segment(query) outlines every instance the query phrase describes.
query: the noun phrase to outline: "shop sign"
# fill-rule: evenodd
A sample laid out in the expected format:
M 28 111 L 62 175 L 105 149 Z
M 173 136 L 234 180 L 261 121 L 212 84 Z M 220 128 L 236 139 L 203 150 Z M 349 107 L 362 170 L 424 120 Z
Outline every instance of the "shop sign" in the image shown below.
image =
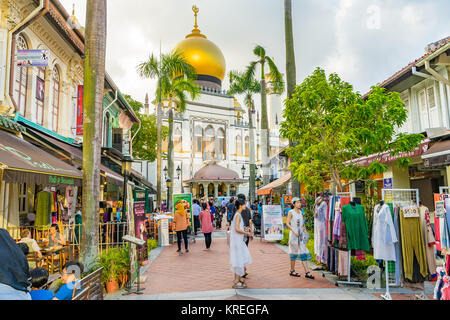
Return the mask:
M 446 155 L 443 155 L 430 158 L 424 159 L 424 167 L 428 168 L 433 167 L 440 167 L 450 165 L 450 154 Z
M 263 207 L 262 236 L 265 240 L 270 241 L 278 241 L 283 239 L 283 228 L 282 207 L 279 205 L 264 205 Z
M 384 184 L 384 189 L 392 189 L 393 187 L 393 185 L 392 178 L 388 178 L 383 180 Z
M 145 201 L 141 201 L 139 202 L 134 202 L 133 205 L 134 218 L 135 232 L 135 237 L 145 241 L 145 244 L 141 247 L 138 248 L 142 261 L 148 261 L 147 242 L 147 238 L 148 238 L 146 225 L 145 208 Z
M 445 203 L 444 201 L 437 201 L 436 203 L 435 201 L 435 206 L 436 218 L 444 218 L 446 214 Z
M 77 90 L 77 112 L 76 131 L 76 135 L 83 135 L 83 106 L 84 90 L 84 86 L 82 85 L 78 85 Z
M 284 203 L 287 204 L 291 204 L 292 202 L 292 194 L 287 194 L 285 195 L 284 196 Z
M 48 67 L 49 57 L 50 53 L 48 49 L 41 49 L 39 50 L 17 50 L 16 56 L 17 66 L 20 67 Z
M 75 183 L 73 178 L 68 178 L 57 176 L 49 176 L 49 183 L 55 184 L 59 184 L 74 185 Z
M 410 157 L 410 158 L 422 156 L 429 148 L 429 142 L 426 142 L 417 147 L 413 151 L 406 153 L 404 152 L 397 155 L 393 155 L 392 156 L 390 152 L 386 152 L 380 155 L 374 155 L 363 158 L 353 160 L 348 162 L 354 162 L 355 165 L 364 166 L 362 167 L 368 166 L 373 162 L 377 160 L 384 164 L 392 162 L 405 157 Z

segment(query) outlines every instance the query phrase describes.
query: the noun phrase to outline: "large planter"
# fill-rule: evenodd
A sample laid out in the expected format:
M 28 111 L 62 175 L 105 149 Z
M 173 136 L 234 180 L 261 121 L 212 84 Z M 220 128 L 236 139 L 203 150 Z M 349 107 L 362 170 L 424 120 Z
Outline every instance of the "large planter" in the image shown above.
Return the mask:
M 107 293 L 112 293 L 117 291 L 118 287 L 118 281 L 116 280 L 112 281 L 107 281 L 106 284 Z

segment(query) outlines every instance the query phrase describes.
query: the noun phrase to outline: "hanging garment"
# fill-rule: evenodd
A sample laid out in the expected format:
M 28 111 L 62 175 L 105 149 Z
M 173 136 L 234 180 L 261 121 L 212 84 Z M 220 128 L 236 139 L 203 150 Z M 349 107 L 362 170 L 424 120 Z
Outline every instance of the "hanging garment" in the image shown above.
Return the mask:
M 45 226 L 50 225 L 51 221 L 51 195 L 50 193 L 46 191 L 41 191 L 43 192 L 39 192 L 37 197 L 36 212 L 35 226 Z
M 450 300 L 450 283 L 449 285 L 450 277 L 448 276 L 444 276 L 443 279 L 444 284 L 442 290 L 442 295 L 441 300 Z
M 338 250 L 338 275 L 341 276 L 347 276 L 348 274 L 348 251 Z
M 396 259 L 395 264 L 395 274 L 396 284 L 400 284 L 402 266 L 401 245 L 400 227 L 399 218 L 399 209 L 397 206 L 394 210 L 391 203 L 390 205 L 390 209 L 392 214 L 394 218 L 394 223 L 396 235 L 398 241 L 394 244 L 395 248 Z
M 366 259 L 366 254 L 364 250 L 352 250 L 352 256 L 355 256 L 358 261 L 365 261 Z
M 439 217 L 435 217 L 434 219 L 435 229 L 435 246 L 437 251 L 441 251 L 441 232 L 440 223 L 440 219 Z
M 395 244 L 398 240 L 396 234 L 394 225 L 391 213 L 389 206 L 385 203 L 382 207 L 379 204 L 374 207 L 372 234 L 372 240 L 373 254 L 374 258 L 387 261 L 396 261 Z
M 313 240 L 318 241 L 318 250 L 316 255 L 318 259 L 317 260 L 321 263 L 327 263 L 327 236 L 326 231 L 327 227 L 326 226 L 327 222 L 326 217 L 327 219 L 327 204 L 324 200 L 318 207 L 317 217 L 318 227 L 318 238 Z
M 358 204 L 354 206 L 350 204 L 343 207 L 342 214 L 342 220 L 345 224 L 347 232 L 347 246 L 349 250 L 356 249 L 365 250 L 366 252 L 370 252 L 370 247 L 368 239 L 368 232 L 367 223 L 363 206 Z
M 435 243 L 435 237 L 433 233 L 430 220 L 430 216 L 429 209 L 424 206 L 420 206 L 419 210 L 421 221 L 422 231 L 426 250 L 426 254 L 429 274 L 434 275 L 436 272 Z
M 402 252 L 404 275 L 405 278 L 413 282 L 423 282 L 418 278 L 419 274 L 425 279 L 428 275 L 428 265 L 427 265 L 425 248 L 420 221 L 420 217 L 413 217 L 405 218 L 403 210 L 400 210 L 400 221 L 402 245 Z M 413 272 L 415 274 L 413 279 Z M 415 269 L 418 272 L 414 272 Z
M 347 234 L 345 222 L 341 221 L 340 230 L 339 248 L 342 249 L 347 249 Z
M 443 255 L 450 254 L 450 229 L 448 226 L 448 220 L 447 216 L 442 217 L 444 218 L 440 218 L 439 225 L 440 223 L 441 235 L 441 252 Z
M 444 278 L 446 274 L 444 268 L 439 267 L 436 271 L 438 276 L 434 290 L 433 300 L 441 300 L 442 296 L 442 290 L 444 286 L 444 283 L 443 278 Z
M 333 240 L 339 240 L 340 236 L 341 215 L 341 211 L 339 210 L 337 211 L 336 211 L 334 224 L 333 225 Z

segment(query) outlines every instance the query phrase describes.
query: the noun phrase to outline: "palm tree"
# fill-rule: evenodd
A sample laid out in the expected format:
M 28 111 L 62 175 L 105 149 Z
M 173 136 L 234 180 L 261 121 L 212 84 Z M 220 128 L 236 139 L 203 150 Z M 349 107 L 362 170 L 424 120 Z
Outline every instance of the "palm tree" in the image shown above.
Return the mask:
M 163 100 L 169 100 L 169 116 L 168 121 L 169 125 L 168 148 L 168 164 L 169 178 L 173 181 L 174 174 L 173 155 L 173 109 L 175 108 L 178 113 L 184 112 L 186 107 L 187 99 L 186 93 L 190 94 L 192 101 L 200 94 L 200 88 L 195 82 L 197 75 L 194 67 L 187 62 L 181 53 L 176 52 L 161 55 L 159 62 L 153 54 L 149 57 L 149 60 L 138 65 L 137 69 L 141 77 L 158 79 L 158 84 L 156 92 L 156 97 L 158 104 L 158 114 L 161 114 L 161 106 Z M 158 149 L 159 165 L 157 177 L 159 184 L 159 199 L 161 199 L 161 145 L 162 143 L 160 134 L 161 123 L 158 127 L 159 134 L 158 139 Z M 168 204 L 173 192 L 173 186 L 170 186 Z
M 100 178 L 101 143 L 102 124 L 105 70 L 106 34 L 106 0 L 101 0 L 97 1 L 87 1 L 86 22 L 84 84 L 84 104 L 83 147 L 83 190 L 82 199 L 83 225 L 81 238 L 80 259 L 88 270 L 97 257 L 98 253 L 98 214 L 99 210 Z
M 229 75 L 230 81 L 230 87 L 228 92 L 230 95 L 239 94 L 244 94 L 244 101 L 247 106 L 248 110 L 249 123 L 250 133 L 249 141 L 250 157 L 250 175 L 249 184 L 250 194 L 249 198 L 251 204 L 255 198 L 255 180 L 256 176 L 255 163 L 255 139 L 253 123 L 253 115 L 255 112 L 254 106 L 253 95 L 261 92 L 261 86 L 259 82 L 253 77 L 246 77 L 246 75 L 237 71 L 230 71 Z
M 295 61 L 294 42 L 293 38 L 292 15 L 292 0 L 284 0 L 285 35 L 286 57 L 286 68 L 287 90 L 287 97 L 291 98 L 295 90 L 296 80 L 296 68 Z M 292 174 L 292 192 L 294 196 L 300 196 L 300 185 L 296 178 Z M 289 141 L 290 148 L 296 145 L 294 141 Z
M 271 92 L 275 94 L 282 94 L 284 91 L 284 81 L 282 75 L 272 59 L 266 55 L 266 51 L 262 46 L 258 45 L 254 48 L 253 52 L 258 59 L 256 61 L 252 61 L 246 70 L 245 77 L 250 78 L 254 77 L 257 65 L 259 64 L 261 68 L 261 78 L 260 82 L 261 88 L 261 142 L 262 148 L 263 176 L 264 184 L 269 183 L 268 164 L 269 166 L 269 139 L 270 135 L 269 132 L 267 108 L 267 89 L 265 77 L 265 68 L 267 63 L 269 68 L 270 78 L 272 85 Z

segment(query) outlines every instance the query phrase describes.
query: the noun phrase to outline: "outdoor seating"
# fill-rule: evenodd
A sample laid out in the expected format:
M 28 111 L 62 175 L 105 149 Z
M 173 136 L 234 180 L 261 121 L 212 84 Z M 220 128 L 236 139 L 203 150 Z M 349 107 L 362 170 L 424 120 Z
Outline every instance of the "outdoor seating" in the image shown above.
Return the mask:
M 100 268 L 80 280 L 75 287 L 73 292 L 73 296 L 72 300 L 103 300 L 103 286 L 101 281 L 101 277 L 103 268 Z

